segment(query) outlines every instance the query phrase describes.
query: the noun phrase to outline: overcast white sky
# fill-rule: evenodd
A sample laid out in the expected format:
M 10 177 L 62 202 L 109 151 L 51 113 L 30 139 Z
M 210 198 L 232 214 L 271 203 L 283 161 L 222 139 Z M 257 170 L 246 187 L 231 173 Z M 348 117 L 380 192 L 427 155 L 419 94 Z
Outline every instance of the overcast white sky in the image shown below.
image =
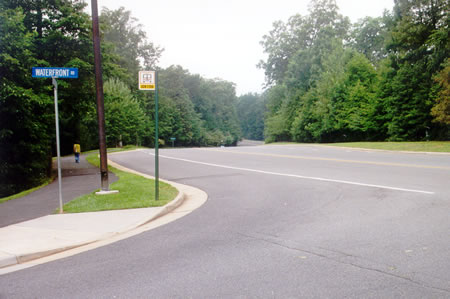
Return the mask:
M 291 16 L 298 13 L 306 16 L 309 0 L 229 0 L 225 1 L 214 0 L 98 0 L 99 12 L 103 6 L 113 10 L 122 6 L 131 11 L 133 16 L 143 25 L 149 40 L 165 49 L 162 55 L 159 65 L 165 67 L 172 65 L 180 65 L 194 74 L 199 74 L 206 78 L 219 78 L 236 83 L 237 94 L 241 95 L 249 92 L 261 92 L 264 81 L 264 72 L 256 67 L 257 63 L 265 57 L 260 43 L 263 35 L 268 33 L 272 28 L 272 22 L 279 20 L 285 21 Z M 380 17 L 385 9 L 392 10 L 393 6 L 393 0 L 336 0 L 342 14 L 349 17 L 353 23 L 364 16 Z M 90 6 L 91 0 L 85 0 Z

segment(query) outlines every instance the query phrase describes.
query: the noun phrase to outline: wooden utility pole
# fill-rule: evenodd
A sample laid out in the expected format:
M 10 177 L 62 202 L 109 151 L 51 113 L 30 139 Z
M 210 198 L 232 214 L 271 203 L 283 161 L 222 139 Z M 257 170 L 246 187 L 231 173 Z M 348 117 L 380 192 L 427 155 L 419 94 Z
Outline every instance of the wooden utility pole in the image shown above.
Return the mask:
M 100 161 L 101 183 L 101 191 L 109 191 L 107 156 L 106 141 L 105 128 L 104 105 L 103 87 L 101 62 L 100 41 L 99 25 L 98 10 L 97 0 L 91 0 L 92 14 L 93 36 L 94 56 L 96 89 L 97 109 L 98 121 L 99 139 Z

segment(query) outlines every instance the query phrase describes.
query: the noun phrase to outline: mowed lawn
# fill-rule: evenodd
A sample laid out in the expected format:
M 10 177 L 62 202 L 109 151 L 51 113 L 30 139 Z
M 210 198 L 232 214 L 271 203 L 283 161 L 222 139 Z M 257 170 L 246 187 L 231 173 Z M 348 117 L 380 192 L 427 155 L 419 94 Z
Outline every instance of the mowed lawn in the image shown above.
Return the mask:
M 119 177 L 118 181 L 110 184 L 110 190 L 118 190 L 119 193 L 104 195 L 97 195 L 93 192 L 89 194 L 81 196 L 64 205 L 63 209 L 65 213 L 74 213 L 124 209 L 153 207 L 162 206 L 174 199 L 178 195 L 178 190 L 170 185 L 163 182 L 159 182 L 159 200 L 155 201 L 155 181 L 144 177 L 119 170 L 113 167 L 109 166 L 109 170 L 113 172 Z M 99 160 L 96 153 L 87 157 L 87 160 L 91 163 L 98 166 Z
M 426 141 L 424 142 L 357 142 L 335 143 L 329 143 L 324 145 L 344 147 L 360 148 L 385 150 L 402 151 L 428 152 L 446 152 L 450 153 L 450 141 Z

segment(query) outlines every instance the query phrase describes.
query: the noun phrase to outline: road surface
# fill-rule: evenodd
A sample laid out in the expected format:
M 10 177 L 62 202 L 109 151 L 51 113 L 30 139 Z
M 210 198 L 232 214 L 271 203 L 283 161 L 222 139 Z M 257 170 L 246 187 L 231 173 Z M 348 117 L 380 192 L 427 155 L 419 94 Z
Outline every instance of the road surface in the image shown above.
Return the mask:
M 162 178 L 200 188 L 208 193 L 209 199 L 202 207 L 180 220 L 116 243 L 71 257 L 9 274 L 0 276 L 0 298 L 48 298 L 53 297 L 76 298 L 306 298 L 450 298 L 450 155 L 397 153 L 316 146 L 288 145 L 198 149 L 160 149 L 160 174 Z M 153 150 L 142 151 L 108 156 L 113 161 L 141 172 L 153 174 Z

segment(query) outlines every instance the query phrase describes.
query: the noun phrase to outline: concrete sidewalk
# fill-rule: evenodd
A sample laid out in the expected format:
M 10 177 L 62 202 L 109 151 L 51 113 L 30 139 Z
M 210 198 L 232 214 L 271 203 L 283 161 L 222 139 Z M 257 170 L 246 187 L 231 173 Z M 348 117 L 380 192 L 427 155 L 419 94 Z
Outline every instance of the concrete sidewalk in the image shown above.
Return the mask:
M 134 233 L 140 233 L 139 229 L 158 221 L 167 215 L 168 220 L 160 221 L 160 225 L 170 222 L 186 215 L 202 205 L 207 199 L 206 193 L 196 188 L 176 183 L 165 181 L 178 189 L 179 193 L 176 198 L 164 206 L 159 207 L 84 213 L 50 215 L 0 228 L 0 275 L 8 270 L 11 266 L 24 263 L 75 248 L 82 248 L 86 245 L 111 239 L 130 236 Z M 151 176 L 138 173 L 111 162 L 108 162 L 117 168 L 139 174 L 145 177 L 152 178 Z
M 184 194 L 179 194 L 175 200 L 163 207 L 136 209 L 99 212 L 53 215 L 45 216 L 32 220 L 0 228 L 0 268 L 25 262 L 84 245 L 109 238 L 115 235 L 126 232 L 142 225 L 168 213 L 180 205 L 184 199 Z

